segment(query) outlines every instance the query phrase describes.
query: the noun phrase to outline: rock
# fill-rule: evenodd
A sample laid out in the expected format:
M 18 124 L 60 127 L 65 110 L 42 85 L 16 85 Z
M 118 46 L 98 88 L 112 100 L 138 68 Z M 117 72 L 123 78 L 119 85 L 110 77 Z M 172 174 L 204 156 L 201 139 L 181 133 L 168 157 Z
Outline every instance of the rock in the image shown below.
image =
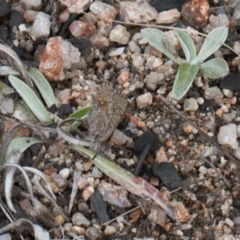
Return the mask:
M 6 0 L 2 0 L 1 2 L 0 0 L 0 17 L 2 17 L 8 13 L 10 9 L 10 7 L 9 3 L 6 2 Z
M 59 175 L 65 179 L 67 179 L 69 177 L 70 173 L 70 169 L 68 168 L 63 168 L 60 172 L 59 170 Z
M 37 8 L 41 7 L 42 3 L 42 0 L 22 0 L 22 3 L 27 7 L 25 8 L 32 9 L 30 8 L 39 9 Z
M 94 188 L 91 186 L 90 186 L 85 189 L 84 190 L 82 193 L 83 199 L 86 201 L 92 196 L 94 192 Z
M 120 48 L 113 49 L 110 51 L 109 56 L 112 57 L 121 55 L 124 51 L 125 47 L 118 47 Z
M 143 23 L 148 23 L 153 20 L 157 18 L 158 14 L 158 13 L 155 8 L 154 8 L 147 2 L 139 2 L 121 1 L 120 4 L 120 19 L 126 22 Z
M 211 87 L 205 90 L 204 93 L 205 99 L 209 100 L 219 98 L 223 98 L 223 94 L 219 88 L 215 86 L 216 87 Z
M 8 233 L 4 233 L 6 234 L 1 234 L 0 236 L 0 240 L 12 240 L 12 238 L 10 234 Z
M 106 201 L 110 203 L 112 205 L 116 206 L 120 208 L 130 207 L 132 206 L 131 202 L 127 199 L 127 192 L 123 187 L 112 184 L 103 181 L 101 182 L 100 182 L 98 186 L 98 190 L 102 196 L 104 201 Z
M 141 49 L 132 39 L 128 44 L 130 51 L 134 53 L 140 54 L 141 53 Z
M 92 0 L 83 0 L 79 1 L 73 0 L 64 0 L 63 4 L 67 6 L 68 7 L 68 11 L 71 13 L 77 13 L 79 14 L 87 10 L 90 5 L 92 2 Z
M 48 37 L 50 34 L 50 25 L 51 27 L 50 17 L 49 15 L 42 12 L 39 12 L 36 16 L 36 17 L 30 31 L 30 35 L 35 38 L 44 37 Z
M 67 184 L 67 180 L 61 176 L 62 175 L 56 173 L 52 173 L 51 176 L 51 177 L 53 181 L 57 186 L 59 188 L 64 188 Z
M 1 112 L 11 114 L 14 112 L 14 105 L 15 103 L 13 99 L 9 98 L 5 98 L 1 101 L 0 106 Z
M 231 123 L 228 123 L 230 124 L 220 127 L 220 128 L 219 132 L 217 136 L 219 144 L 224 145 L 222 146 L 228 147 L 233 149 L 237 149 L 239 144 L 238 145 L 237 136 L 237 128 L 235 124 Z
M 117 11 L 113 6 L 99 1 L 95 1 L 95 2 L 91 4 L 90 9 L 91 13 L 92 12 L 98 17 L 104 21 L 109 22 L 111 22 L 111 20 L 115 19 L 116 16 L 118 12 Z
M 225 77 L 224 77 L 222 81 L 220 81 L 220 87 L 223 89 L 236 90 L 240 90 L 240 83 L 239 79 L 240 77 L 240 73 L 232 73 L 234 74 L 229 74 Z
M 230 22 L 228 16 L 225 14 L 218 14 L 217 16 L 213 15 L 210 16 L 209 21 L 209 22 L 211 26 L 209 30 L 211 30 L 220 26 L 224 26 L 229 27 Z
M 127 82 L 128 82 L 130 75 L 130 73 L 126 71 L 122 72 L 121 72 L 117 79 L 119 84 L 121 84 L 121 85 L 126 83 Z
M 164 227 L 166 223 L 167 219 L 167 215 L 166 214 L 160 207 L 156 206 L 155 206 L 151 208 L 151 211 L 147 218 L 152 222 L 161 226 L 162 227 Z
M 103 48 L 108 47 L 110 45 L 110 41 L 108 37 L 102 36 L 101 34 L 97 33 L 95 34 L 90 38 L 92 42 L 95 47 L 100 49 Z
M 119 43 L 120 44 L 127 44 L 129 41 L 131 35 L 130 34 L 126 29 L 124 26 L 120 25 L 116 25 L 112 30 L 110 33 L 110 37 L 109 35 L 110 41 Z
M 90 225 L 90 221 L 82 214 L 79 212 L 75 213 L 74 213 L 72 217 L 72 223 L 77 226 L 83 226 L 88 227 Z
M 159 12 L 168 10 L 176 8 L 179 10 L 180 10 L 182 5 L 186 2 L 190 0 L 170 0 L 172 1 L 166 0 L 151 0 L 150 2 L 151 6 L 152 6 Z
M 93 210 L 96 214 L 99 219 L 103 222 L 106 222 L 110 220 L 110 218 L 107 211 L 107 205 L 105 201 L 104 201 L 102 196 L 97 189 L 94 194 L 90 197 L 91 206 Z
M 112 142 L 117 145 L 119 146 L 123 145 L 127 142 L 128 138 L 123 132 L 117 129 L 115 129 L 111 137 L 110 142 Z
M 0 39 L 3 39 L 1 40 L 6 41 L 8 36 L 8 28 L 6 26 L 2 25 L 0 25 Z
M 175 8 L 176 9 L 172 9 L 168 11 L 164 11 L 159 13 L 156 19 L 156 23 L 161 24 L 171 24 L 175 22 L 179 21 L 179 20 L 181 16 L 180 12 Z
M 28 22 L 34 22 L 38 13 L 37 11 L 31 10 L 26 10 L 24 14 L 24 16 L 23 16 L 27 23 Z
M 133 56 L 133 65 L 134 67 L 140 69 L 138 68 L 142 68 L 144 63 L 144 58 L 140 55 L 136 55 L 138 56 Z
M 147 60 L 146 66 L 148 66 L 151 70 L 160 66 L 163 64 L 163 60 L 159 58 L 157 58 L 154 56 L 150 56 Z
M 147 93 L 141 95 L 136 98 L 137 106 L 137 107 L 141 109 L 147 106 L 152 104 L 153 100 L 153 98 L 151 94 L 152 93 L 147 92 Z
M 165 78 L 163 73 L 160 73 L 151 71 L 149 75 L 147 75 L 145 79 L 146 83 L 146 87 L 150 90 L 155 91 L 158 85 L 162 83 Z
M 101 178 L 103 174 L 102 173 L 97 167 L 93 167 L 91 176 L 95 178 Z
M 191 98 L 187 99 L 185 99 L 184 102 L 183 108 L 185 112 L 190 111 L 196 111 L 198 108 L 198 103 L 197 99 Z
M 64 69 L 68 69 L 71 68 L 72 64 L 75 63 L 79 62 L 80 58 L 80 54 L 79 50 L 72 45 L 72 44 L 67 41 L 64 40 L 60 37 L 53 37 L 49 39 L 45 49 L 42 55 L 40 64 L 39 69 L 43 74 L 51 80 L 57 81 L 61 81 L 64 80 L 65 76 Z
M 117 230 L 116 229 L 114 226 L 106 226 L 105 231 L 104 229 L 104 234 L 107 236 L 114 234 Z
M 172 163 L 166 162 L 161 162 L 158 164 L 153 164 L 152 168 L 153 174 L 159 177 L 162 181 L 165 186 L 171 191 L 181 187 L 182 183 L 181 184 L 181 179 L 176 169 Z
M 71 33 L 75 38 L 84 37 L 89 37 L 93 35 L 96 31 L 96 30 L 95 26 L 89 23 L 80 21 L 74 21 L 70 24 L 69 29 Z
M 98 229 L 94 227 L 89 227 L 86 231 L 86 233 L 85 233 L 88 240 L 93 240 L 100 239 L 100 233 Z
M 59 91 L 57 95 L 57 99 L 61 102 L 62 102 L 71 96 L 71 89 L 70 88 L 66 88 L 63 90 Z
M 182 6 L 182 10 L 181 15 L 184 22 L 185 22 L 189 25 L 198 30 L 203 28 L 207 23 L 209 16 L 209 4 L 207 0 L 193 0 L 191 1 L 186 3 Z
M 16 26 L 17 27 L 23 23 L 24 21 L 22 13 L 18 11 L 14 10 L 13 10 L 11 14 L 11 16 L 9 24 L 10 27 Z

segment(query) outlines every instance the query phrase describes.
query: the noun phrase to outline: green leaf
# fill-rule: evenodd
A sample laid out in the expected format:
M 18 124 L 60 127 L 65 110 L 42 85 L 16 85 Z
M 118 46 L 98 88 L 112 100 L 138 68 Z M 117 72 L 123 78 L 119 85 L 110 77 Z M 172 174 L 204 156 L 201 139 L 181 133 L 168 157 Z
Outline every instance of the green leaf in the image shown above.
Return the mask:
M 227 75 L 229 71 L 228 65 L 226 61 L 220 58 L 214 58 L 202 64 L 201 64 L 200 68 L 200 72 L 202 73 L 205 78 L 215 79 L 223 77 Z
M 186 59 L 187 62 L 189 62 L 196 57 L 196 49 L 193 41 L 189 35 L 183 31 L 177 30 L 176 29 L 177 36 L 183 49 Z
M 201 49 L 196 57 L 191 63 L 194 64 L 198 64 L 203 62 L 217 50 L 225 41 L 228 35 L 228 28 L 223 26 L 213 29 L 210 33 L 209 33 L 204 42 L 201 48 Z
M 35 68 L 30 68 L 28 71 L 28 73 L 32 79 L 34 83 L 37 87 L 41 94 L 45 102 L 49 108 L 54 105 L 57 105 L 58 102 L 54 95 L 53 91 L 50 84 L 49 83 L 39 70 Z
M 184 63 L 185 61 L 185 60 L 173 54 L 168 50 L 166 48 L 163 43 L 163 40 L 165 36 L 164 32 L 161 31 L 153 28 L 145 28 L 147 29 L 142 29 L 141 32 L 144 37 L 148 42 L 149 44 L 161 52 L 173 61 L 178 64 Z
M 93 106 L 86 106 L 88 107 L 84 107 L 76 111 L 70 115 L 69 116 L 68 118 L 72 118 L 83 119 L 87 117 L 89 111 L 91 110 Z M 72 125 L 72 127 L 76 128 L 80 125 L 80 121 L 69 121 L 68 123 Z
M 177 74 L 174 82 L 173 89 L 173 96 L 178 100 L 182 98 L 184 96 L 191 86 L 193 82 L 195 77 L 199 70 L 199 65 L 193 65 L 189 63 L 184 63 L 179 66 Z
M 30 87 L 17 77 L 10 75 L 8 79 L 12 85 L 21 96 L 27 104 L 31 110 L 36 116 L 40 121 L 47 121 L 47 122 L 51 121 L 50 115 L 49 114 L 43 105 L 40 100 L 33 91 Z
M 22 137 L 20 138 L 16 138 L 12 140 L 11 141 L 9 145 L 5 154 L 5 155 L 4 159 L 6 160 L 13 149 L 19 150 L 20 152 L 21 153 L 22 153 L 28 148 L 32 145 L 34 144 L 44 142 L 36 138 L 30 137 Z

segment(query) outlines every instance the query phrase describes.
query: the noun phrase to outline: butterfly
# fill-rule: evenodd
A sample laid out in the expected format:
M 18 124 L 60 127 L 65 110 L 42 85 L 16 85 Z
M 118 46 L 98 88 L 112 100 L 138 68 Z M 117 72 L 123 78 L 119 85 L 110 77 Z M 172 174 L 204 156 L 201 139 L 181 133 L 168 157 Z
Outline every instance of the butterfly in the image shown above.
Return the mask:
M 93 107 L 88 114 L 87 121 L 89 126 L 89 130 L 88 134 L 87 139 L 94 143 L 99 143 L 107 141 L 122 119 L 126 110 L 127 106 L 127 98 L 119 91 L 112 88 L 114 87 L 110 84 L 105 83 L 97 87 L 96 93 L 93 95 L 92 100 Z

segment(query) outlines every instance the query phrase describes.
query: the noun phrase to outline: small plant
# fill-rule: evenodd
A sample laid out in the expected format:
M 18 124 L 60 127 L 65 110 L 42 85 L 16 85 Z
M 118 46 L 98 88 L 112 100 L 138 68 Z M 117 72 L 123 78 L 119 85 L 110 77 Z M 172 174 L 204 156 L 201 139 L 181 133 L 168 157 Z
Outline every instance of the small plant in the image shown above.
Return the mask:
M 161 52 L 173 61 L 179 65 L 178 71 L 175 79 L 172 92 L 173 92 L 173 97 L 179 100 L 184 96 L 191 86 L 198 72 L 202 73 L 205 78 L 214 79 L 226 76 L 228 73 L 228 66 L 226 61 L 220 58 L 214 58 L 204 62 L 207 58 L 213 54 L 225 41 L 228 35 L 228 28 L 222 26 L 214 29 L 209 33 L 204 42 L 198 54 L 196 54 L 196 49 L 193 41 L 188 34 L 181 30 L 175 30 L 178 38 L 183 50 L 186 59 L 181 58 L 167 49 L 164 43 L 166 39 L 164 32 L 153 28 L 147 28 L 142 30 L 141 32 L 151 46 L 152 46 Z

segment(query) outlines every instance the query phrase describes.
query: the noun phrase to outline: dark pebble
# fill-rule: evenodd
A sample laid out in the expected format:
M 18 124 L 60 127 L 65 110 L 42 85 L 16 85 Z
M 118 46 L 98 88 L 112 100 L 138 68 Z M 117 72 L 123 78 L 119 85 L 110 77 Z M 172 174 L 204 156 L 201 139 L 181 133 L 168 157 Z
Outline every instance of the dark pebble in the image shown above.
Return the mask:
M 91 205 L 93 209 L 96 213 L 97 217 L 103 222 L 109 221 L 110 219 L 110 218 L 107 212 L 107 205 L 105 201 L 103 199 L 101 195 L 97 189 L 93 195 L 92 195 L 90 199 Z
M 230 74 L 225 77 L 224 78 L 220 83 L 220 87 L 223 89 L 236 90 L 240 90 L 240 73 L 232 73 L 234 74 Z
M 57 112 L 58 110 L 57 106 L 54 104 L 52 106 L 48 108 L 48 111 L 53 114 Z
M 9 26 L 11 27 L 15 26 L 17 27 L 24 22 L 23 16 L 19 11 L 13 10 L 11 16 Z
M 145 146 L 150 144 L 151 146 L 149 152 L 149 153 L 153 153 L 155 151 L 160 147 L 160 143 L 157 134 L 152 132 L 147 132 L 143 134 L 138 138 L 134 141 L 135 149 L 134 149 L 136 154 L 142 153 L 143 149 L 144 151 Z
M 159 12 L 169 10 L 174 8 L 178 8 L 176 9 L 181 10 L 182 5 L 186 2 L 190 0 L 153 0 L 150 2 L 151 6 L 152 6 Z
M 153 164 L 152 170 L 154 174 L 160 178 L 165 186 L 171 191 L 181 187 L 182 183 L 181 184 L 181 179 L 176 169 L 172 163 L 164 162 L 162 162 L 158 164 Z
M 5 2 L 7 1 L 3 0 L 0 0 L 0 17 L 4 16 L 5 15 L 9 12 L 10 8 L 9 4 Z
M 78 48 L 81 53 L 81 54 L 83 57 L 87 57 L 87 56 L 91 55 L 92 49 L 93 49 L 93 45 L 91 41 L 87 38 L 85 37 L 81 37 L 79 38 L 75 38 L 69 39 L 69 43 L 70 42 L 77 48 Z
M 68 104 L 63 104 L 58 108 L 58 112 L 60 116 L 67 115 L 71 114 L 73 112 L 72 107 Z
M 6 27 L 2 25 L 0 25 L 0 39 L 4 41 L 6 40 L 8 35 L 8 31 L 7 27 Z

